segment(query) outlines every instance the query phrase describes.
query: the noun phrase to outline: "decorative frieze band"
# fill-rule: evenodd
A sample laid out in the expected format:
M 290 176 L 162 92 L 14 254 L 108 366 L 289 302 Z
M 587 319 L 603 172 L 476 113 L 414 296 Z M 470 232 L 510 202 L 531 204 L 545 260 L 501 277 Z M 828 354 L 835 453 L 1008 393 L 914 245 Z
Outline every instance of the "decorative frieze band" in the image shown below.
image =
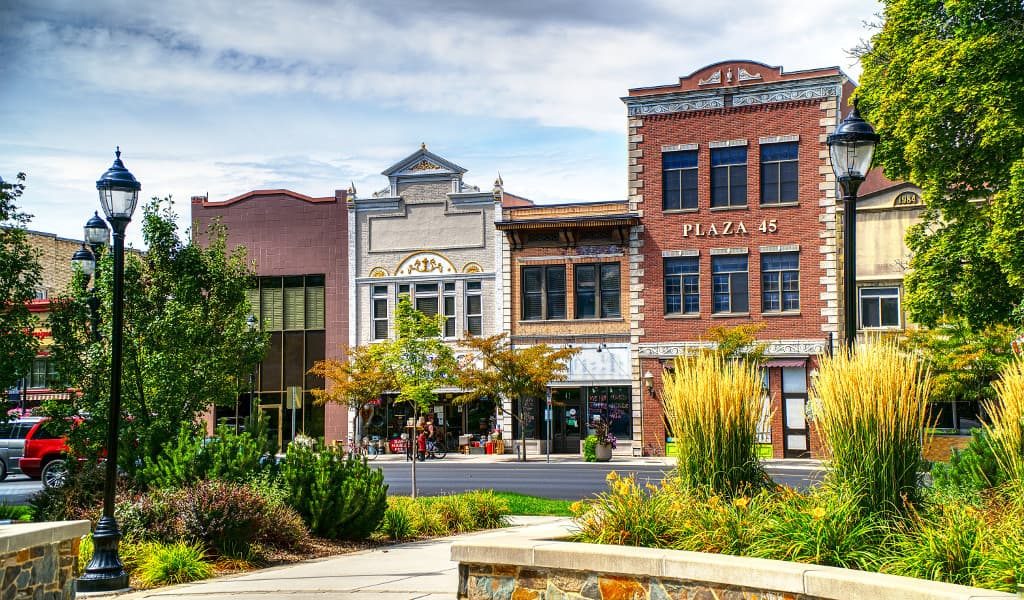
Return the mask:
M 766 356 L 806 356 L 819 355 L 827 352 L 827 340 L 773 340 L 767 342 Z M 642 343 L 637 345 L 639 357 L 644 358 L 669 358 L 680 355 L 685 356 L 696 350 L 712 348 L 714 343 L 697 341 L 688 342 Z
M 649 103 L 629 105 L 628 110 L 628 116 L 638 116 L 662 114 L 721 108 L 725 107 L 723 97 L 717 96 L 689 100 L 659 101 Z
M 743 95 L 737 94 L 733 99 L 733 106 L 747 106 L 788 101 L 837 97 L 841 96 L 841 85 L 822 85 L 821 86 L 807 87 L 787 90 L 771 91 Z
M 676 95 L 669 97 L 627 97 L 622 99 L 627 105 L 628 116 L 638 116 L 664 114 L 721 108 L 725 108 L 725 98 L 719 95 L 706 95 L 704 91 L 701 96 L 685 100 Z M 750 91 L 737 93 L 732 97 L 731 106 L 748 106 L 780 102 L 835 97 L 841 97 L 841 83 L 823 83 L 819 82 L 801 85 L 793 85 L 780 89 L 773 89 L 769 91 Z M 763 89 L 765 86 L 754 86 Z

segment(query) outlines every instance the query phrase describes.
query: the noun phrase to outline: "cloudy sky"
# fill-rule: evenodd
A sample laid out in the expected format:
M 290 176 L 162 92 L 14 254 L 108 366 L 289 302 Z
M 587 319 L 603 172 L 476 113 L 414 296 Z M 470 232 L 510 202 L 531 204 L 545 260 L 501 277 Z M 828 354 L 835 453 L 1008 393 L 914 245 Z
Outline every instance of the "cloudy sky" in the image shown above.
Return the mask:
M 836 65 L 856 80 L 861 70 L 846 52 L 867 36 L 880 8 L 876 0 L 748 0 L 730 3 L 675 0 L 366 0 L 357 3 L 338 0 L 88 0 L 0 0 L 0 176 L 11 181 L 19 170 L 29 174 L 23 206 L 36 216 L 30 228 L 78 238 L 87 216 L 97 207 L 95 180 L 111 164 L 114 145 L 121 145 L 126 166 L 142 181 L 144 197 L 173 195 L 179 212 L 187 216 L 189 196 L 208 193 L 216 201 L 254 189 L 287 188 L 314 196 L 327 196 L 353 182 L 363 195 L 387 183 L 379 173 L 426 142 L 431 150 L 468 169 L 467 182 L 487 188 L 500 170 L 508 191 L 540 201 L 600 200 L 625 197 L 625 115 L 620 99 L 629 88 L 670 83 L 708 63 L 735 58 L 751 59 L 793 70 Z M 128 236 L 138 244 L 138 226 Z

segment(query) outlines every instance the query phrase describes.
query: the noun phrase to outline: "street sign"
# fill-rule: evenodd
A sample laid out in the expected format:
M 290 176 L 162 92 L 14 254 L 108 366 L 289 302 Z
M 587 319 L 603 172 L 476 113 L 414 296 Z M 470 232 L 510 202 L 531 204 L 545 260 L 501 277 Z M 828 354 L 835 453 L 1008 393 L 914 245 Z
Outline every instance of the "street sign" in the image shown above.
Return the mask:
M 545 413 L 544 417 L 545 421 L 550 421 L 552 418 L 552 410 L 551 408 L 547 408 L 546 410 L 545 408 Z

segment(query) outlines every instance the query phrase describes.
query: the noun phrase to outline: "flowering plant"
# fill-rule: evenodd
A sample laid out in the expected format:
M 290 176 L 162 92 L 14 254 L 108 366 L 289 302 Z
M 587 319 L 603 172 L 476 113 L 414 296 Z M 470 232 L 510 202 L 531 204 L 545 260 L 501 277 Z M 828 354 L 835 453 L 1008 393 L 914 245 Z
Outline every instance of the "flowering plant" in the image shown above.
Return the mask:
M 616 449 L 617 445 L 617 438 L 609 431 L 609 423 L 602 421 L 594 421 L 595 436 L 597 437 L 598 443 L 604 446 L 611 446 L 612 449 Z

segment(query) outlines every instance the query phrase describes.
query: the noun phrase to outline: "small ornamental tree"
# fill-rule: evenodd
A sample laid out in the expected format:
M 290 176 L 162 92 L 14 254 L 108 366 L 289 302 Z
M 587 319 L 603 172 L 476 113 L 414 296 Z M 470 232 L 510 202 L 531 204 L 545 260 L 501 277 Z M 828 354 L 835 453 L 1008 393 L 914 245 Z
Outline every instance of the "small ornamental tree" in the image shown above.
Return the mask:
M 40 282 L 40 266 L 35 252 L 28 243 L 25 228 L 31 216 L 19 211 L 16 203 L 23 193 L 25 176 L 19 172 L 16 183 L 0 182 L 0 392 L 4 393 L 29 371 L 38 346 L 37 340 L 33 334 L 35 320 L 25 303 L 34 298 L 35 289 Z M 0 420 L 6 416 L 5 411 Z
M 396 390 L 398 386 L 394 372 L 387 364 L 384 345 L 379 343 L 360 346 L 350 349 L 347 360 L 329 359 L 317 361 L 309 373 L 323 378 L 331 383 L 330 389 L 313 389 L 312 394 L 316 402 L 321 404 L 331 402 L 346 405 L 353 411 L 353 424 L 352 431 L 356 432 L 360 412 L 369 404 L 376 402 L 388 391 Z
M 549 382 L 565 380 L 568 360 L 580 351 L 575 348 L 556 348 L 543 344 L 520 347 L 513 347 L 507 335 L 503 333 L 488 337 L 469 337 L 459 343 L 471 352 L 460 367 L 458 385 L 467 391 L 454 399 L 458 403 L 466 403 L 484 398 L 492 398 L 502 413 L 507 413 L 500 400 L 504 398 L 517 400 L 518 410 L 510 413 L 519 423 L 520 436 L 521 460 L 526 461 L 524 399 L 544 397 Z

